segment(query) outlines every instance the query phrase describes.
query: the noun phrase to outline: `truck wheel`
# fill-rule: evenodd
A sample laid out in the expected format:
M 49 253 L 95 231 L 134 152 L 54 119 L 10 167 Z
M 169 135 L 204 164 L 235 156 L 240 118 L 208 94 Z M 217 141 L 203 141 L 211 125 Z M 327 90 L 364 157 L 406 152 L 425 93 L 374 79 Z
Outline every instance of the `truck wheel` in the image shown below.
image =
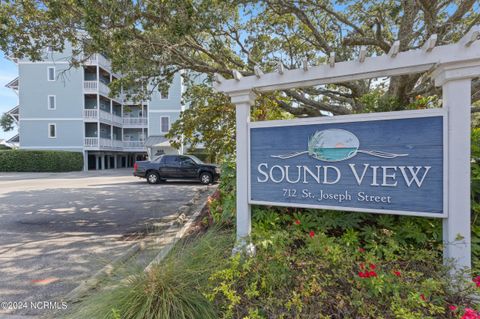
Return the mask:
M 151 184 L 156 184 L 158 183 L 160 179 L 158 173 L 154 172 L 148 172 L 146 178 L 148 183 Z
M 200 182 L 205 185 L 212 183 L 213 179 L 211 174 L 206 172 L 202 172 L 200 176 Z

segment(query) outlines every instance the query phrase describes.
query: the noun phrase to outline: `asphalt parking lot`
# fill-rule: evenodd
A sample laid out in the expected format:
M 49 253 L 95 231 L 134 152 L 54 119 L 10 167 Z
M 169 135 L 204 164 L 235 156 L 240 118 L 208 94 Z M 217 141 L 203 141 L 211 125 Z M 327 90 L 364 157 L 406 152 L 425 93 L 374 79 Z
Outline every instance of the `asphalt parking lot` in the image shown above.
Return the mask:
M 96 271 L 120 255 L 138 240 L 138 235 L 147 232 L 152 223 L 175 213 L 178 208 L 189 201 L 202 185 L 183 182 L 149 185 L 143 180 L 133 177 L 129 169 L 96 172 L 16 174 L 0 173 L 0 301 L 15 302 L 28 302 L 61 301 L 63 297 Z M 0 318 L 10 311 L 0 310 Z

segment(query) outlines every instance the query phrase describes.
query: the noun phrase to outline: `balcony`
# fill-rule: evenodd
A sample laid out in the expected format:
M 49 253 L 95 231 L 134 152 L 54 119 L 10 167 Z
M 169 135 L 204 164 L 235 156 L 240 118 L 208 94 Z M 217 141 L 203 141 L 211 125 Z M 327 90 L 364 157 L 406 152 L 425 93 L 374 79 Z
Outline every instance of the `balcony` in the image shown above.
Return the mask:
M 92 55 L 86 59 L 85 64 L 86 65 L 98 65 L 109 70 L 111 69 L 111 62 L 105 57 L 101 54 L 94 54 Z
M 97 121 L 99 118 L 104 122 L 116 124 L 120 125 L 123 124 L 123 120 L 121 116 L 114 114 L 106 112 L 106 111 L 94 109 L 84 109 L 84 119 L 89 120 Z
M 98 147 L 98 138 L 94 137 L 85 137 L 84 142 L 84 146 L 87 148 L 94 148 Z
M 84 148 L 103 149 L 123 149 L 140 150 L 144 150 L 144 141 L 125 141 L 109 139 L 105 138 L 89 137 L 84 137 Z
M 96 81 L 84 81 L 84 92 L 87 93 L 97 93 L 98 89 L 98 81 L 94 80 Z
M 110 92 L 110 90 L 108 86 L 109 85 L 104 84 L 104 83 L 100 81 L 98 82 L 99 84 L 99 90 L 100 94 L 101 94 L 108 97 Z
M 133 149 L 143 149 L 144 147 L 144 141 L 123 141 L 123 146 L 124 148 Z
M 107 85 L 102 82 L 94 80 L 95 81 L 84 81 L 84 92 L 87 93 L 99 93 L 103 95 L 108 97 L 110 92 L 108 85 Z
M 98 118 L 98 110 L 96 109 L 84 109 L 84 119 L 89 120 L 97 120 Z
M 124 117 L 123 119 L 123 123 L 124 127 L 146 127 L 147 125 L 148 120 L 147 117 Z

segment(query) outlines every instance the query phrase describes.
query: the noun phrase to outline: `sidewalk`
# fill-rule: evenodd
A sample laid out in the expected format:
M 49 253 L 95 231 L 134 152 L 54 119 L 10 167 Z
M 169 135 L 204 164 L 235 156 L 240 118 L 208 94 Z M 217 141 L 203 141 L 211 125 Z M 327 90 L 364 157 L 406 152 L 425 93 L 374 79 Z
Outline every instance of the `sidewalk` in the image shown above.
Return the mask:
M 0 181 L 28 180 L 31 179 L 42 179 L 46 178 L 51 179 L 59 178 L 57 179 L 74 178 L 84 178 L 102 176 L 129 176 L 133 173 L 133 168 L 122 168 L 118 169 L 99 170 L 97 171 L 93 170 L 89 171 L 63 172 L 58 173 L 52 172 L 0 172 Z

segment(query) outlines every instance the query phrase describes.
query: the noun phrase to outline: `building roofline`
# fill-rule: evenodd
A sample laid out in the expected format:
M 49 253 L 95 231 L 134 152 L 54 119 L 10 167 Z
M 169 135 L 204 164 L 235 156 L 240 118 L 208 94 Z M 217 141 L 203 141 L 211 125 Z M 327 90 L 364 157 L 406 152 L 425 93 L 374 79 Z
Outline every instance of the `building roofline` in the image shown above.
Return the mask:
M 18 89 L 18 84 L 19 76 L 18 76 L 12 80 L 6 84 L 5 83 L 5 87 L 13 89 Z M 13 84 L 17 83 L 16 84 L 16 85 Z

